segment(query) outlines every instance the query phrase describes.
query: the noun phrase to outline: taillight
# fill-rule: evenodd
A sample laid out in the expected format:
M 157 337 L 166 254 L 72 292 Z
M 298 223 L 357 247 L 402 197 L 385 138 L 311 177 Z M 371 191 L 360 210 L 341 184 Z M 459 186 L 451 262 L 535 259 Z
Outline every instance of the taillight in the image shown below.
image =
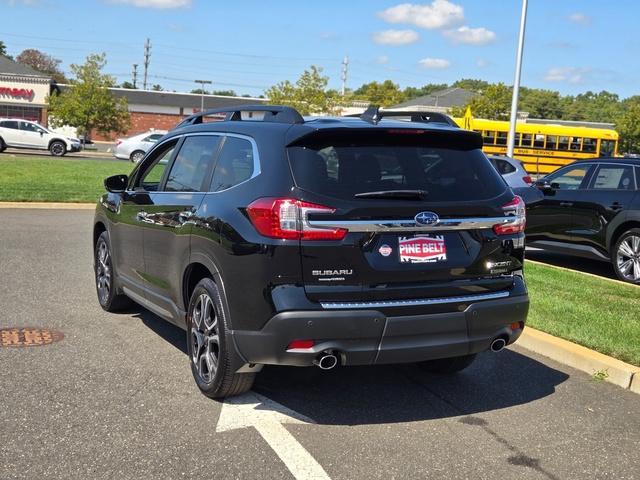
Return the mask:
M 123 143 L 123 140 L 121 139 L 117 139 L 116 144 L 118 146 Z
M 261 198 L 251 203 L 247 208 L 248 215 L 253 225 L 260 234 L 267 237 L 279 239 L 324 240 L 342 240 L 345 236 L 348 230 L 339 228 L 332 229 L 316 228 L 309 225 L 307 219 L 309 214 L 321 213 L 330 214 L 336 211 L 332 208 L 289 198 Z
M 531 177 L 529 176 L 524 176 L 522 179 L 526 184 L 531 185 L 533 184 L 533 181 Z
M 493 231 L 498 235 L 507 235 L 520 233 L 525 230 L 526 220 L 526 210 L 524 202 L 520 196 L 516 196 L 509 202 L 501 207 L 505 214 L 506 223 L 497 224 L 493 226 Z

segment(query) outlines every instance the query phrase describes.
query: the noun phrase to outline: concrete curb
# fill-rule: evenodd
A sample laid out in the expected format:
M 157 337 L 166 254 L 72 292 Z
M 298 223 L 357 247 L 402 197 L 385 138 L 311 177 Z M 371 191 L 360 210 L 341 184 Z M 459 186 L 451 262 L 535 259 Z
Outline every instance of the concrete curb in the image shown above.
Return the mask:
M 616 279 L 606 277 L 590 273 L 558 266 L 551 264 L 543 262 L 536 261 L 528 259 L 525 259 L 525 266 L 527 262 L 528 263 L 545 266 L 556 269 L 569 272 L 580 274 L 599 279 L 631 287 L 640 288 L 640 285 L 633 284 Z
M 96 205 L 95 203 L 73 203 L 51 202 L 0 202 L 0 209 L 74 209 L 91 210 L 95 209 Z
M 524 348 L 591 375 L 601 372 L 605 374 L 603 380 L 640 394 L 640 368 L 571 342 L 531 328 L 527 326 L 516 343 Z

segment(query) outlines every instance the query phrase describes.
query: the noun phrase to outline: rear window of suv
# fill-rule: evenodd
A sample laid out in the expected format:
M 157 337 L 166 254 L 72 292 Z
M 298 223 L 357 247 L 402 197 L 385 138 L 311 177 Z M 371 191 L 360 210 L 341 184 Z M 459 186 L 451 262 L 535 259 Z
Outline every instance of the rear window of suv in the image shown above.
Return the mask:
M 324 145 L 311 147 L 289 147 L 289 157 L 296 185 L 301 189 L 320 194 L 343 199 L 353 199 L 356 194 L 366 192 L 396 190 L 426 190 L 426 201 L 438 202 L 483 200 L 495 197 L 504 192 L 506 185 L 481 150 L 460 150 L 399 145 L 369 146 Z

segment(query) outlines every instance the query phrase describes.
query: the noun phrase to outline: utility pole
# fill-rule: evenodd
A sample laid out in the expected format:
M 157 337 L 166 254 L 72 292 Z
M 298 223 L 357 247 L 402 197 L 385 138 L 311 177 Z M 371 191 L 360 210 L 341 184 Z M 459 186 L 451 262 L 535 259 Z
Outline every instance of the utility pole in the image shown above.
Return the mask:
M 346 91 L 346 85 L 348 74 L 348 67 L 349 61 L 348 56 L 345 56 L 342 62 L 342 75 L 341 73 L 342 85 L 341 94 L 344 98 Z
M 137 88 L 137 72 L 138 64 L 133 64 L 133 85 L 134 89 Z
M 151 43 L 149 38 L 147 38 L 144 47 L 144 66 L 143 89 L 147 91 L 148 66 L 149 68 L 150 57 Z
M 510 125 L 508 137 L 507 156 L 513 157 L 515 142 L 516 125 L 521 74 L 522 60 L 524 44 L 528 0 L 522 0 L 522 7 L 518 45 L 516 60 L 515 78 L 514 80 L 512 100 L 510 119 Z
M 208 85 L 212 84 L 212 81 L 208 80 L 194 80 L 194 82 L 200 84 L 201 86 L 200 91 L 201 89 L 201 105 L 200 112 L 204 111 L 204 85 Z

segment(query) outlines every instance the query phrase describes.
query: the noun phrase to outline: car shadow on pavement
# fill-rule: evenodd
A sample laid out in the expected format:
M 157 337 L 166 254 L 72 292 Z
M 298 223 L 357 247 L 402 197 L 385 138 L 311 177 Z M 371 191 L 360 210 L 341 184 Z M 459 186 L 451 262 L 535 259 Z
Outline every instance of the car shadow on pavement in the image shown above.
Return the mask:
M 505 349 L 500 353 L 481 353 L 471 366 L 458 374 L 446 376 L 435 375 L 423 371 L 416 365 L 390 365 L 350 367 L 324 371 L 314 367 L 309 368 L 266 366 L 257 377 L 253 390 L 262 395 L 314 420 L 317 424 L 336 425 L 357 425 L 405 422 L 463 416 L 465 422 L 484 422 L 473 414 L 525 404 L 553 394 L 557 385 L 567 380 L 568 375 L 510 349 Z M 186 338 L 184 330 L 165 321 L 145 310 L 141 309 L 133 314 L 146 326 L 176 348 L 186 354 Z M 185 368 L 185 375 L 192 374 Z

